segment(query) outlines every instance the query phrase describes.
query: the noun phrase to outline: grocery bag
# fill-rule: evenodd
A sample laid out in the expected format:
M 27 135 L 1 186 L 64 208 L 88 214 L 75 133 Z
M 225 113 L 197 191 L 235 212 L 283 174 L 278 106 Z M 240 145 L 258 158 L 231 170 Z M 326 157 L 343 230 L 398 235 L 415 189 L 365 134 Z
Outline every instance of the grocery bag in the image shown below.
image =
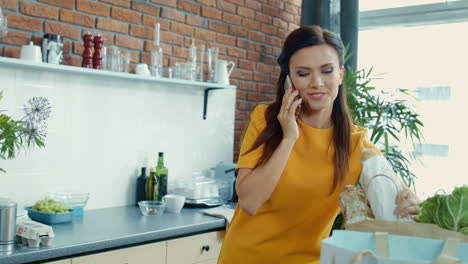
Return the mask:
M 406 236 L 393 235 L 383 232 L 378 232 L 374 233 L 343 230 L 335 230 L 332 236 L 322 241 L 320 263 L 323 264 L 391 264 L 435 264 L 468 263 L 468 243 L 460 243 L 459 240 L 452 238 L 445 240 L 440 240 Z
M 435 239 L 446 240 L 450 238 L 460 239 L 459 240 L 464 243 L 468 243 L 468 233 L 458 232 L 444 229 L 434 224 L 424 223 L 408 222 L 390 221 L 382 220 L 368 219 L 363 221 L 352 223 L 348 223 L 344 225 L 346 230 L 368 232 L 387 232 L 394 235 L 412 236 Z

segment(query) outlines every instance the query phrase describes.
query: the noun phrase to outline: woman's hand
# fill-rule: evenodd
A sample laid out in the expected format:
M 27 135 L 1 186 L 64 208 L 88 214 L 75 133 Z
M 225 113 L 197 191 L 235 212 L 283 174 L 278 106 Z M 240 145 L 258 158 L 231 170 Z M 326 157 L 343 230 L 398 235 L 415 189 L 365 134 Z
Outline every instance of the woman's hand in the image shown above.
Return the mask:
M 414 216 L 415 215 L 419 213 L 420 209 L 419 205 L 420 201 L 416 195 L 409 189 L 405 186 L 403 190 L 398 193 L 396 200 L 397 207 L 394 212 L 394 214 L 402 218 L 408 217 L 410 215 Z
M 295 99 L 299 96 L 299 92 L 291 87 L 286 89 L 284 94 L 280 111 L 277 117 L 279 121 L 283 131 L 283 139 L 291 139 L 295 140 L 299 137 L 299 132 L 297 123 L 296 118 L 296 111 L 302 102 L 302 98 Z

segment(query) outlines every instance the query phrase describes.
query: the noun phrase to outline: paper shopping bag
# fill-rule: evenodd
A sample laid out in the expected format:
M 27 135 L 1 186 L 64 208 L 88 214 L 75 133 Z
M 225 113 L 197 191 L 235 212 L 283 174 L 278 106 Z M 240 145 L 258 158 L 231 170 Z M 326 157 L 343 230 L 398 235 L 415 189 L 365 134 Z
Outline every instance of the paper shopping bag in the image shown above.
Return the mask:
M 423 264 L 446 263 L 460 263 L 468 261 L 468 243 L 449 243 L 443 240 L 439 240 L 423 238 L 394 235 L 378 236 L 374 233 L 342 230 L 335 230 L 332 236 L 322 241 L 320 264 L 360 264 L 364 263 L 393 264 Z M 373 252 L 372 256 L 364 256 L 359 262 L 355 261 L 360 254 L 367 251 Z M 447 240 L 452 242 L 453 240 Z
M 455 238 L 460 240 L 461 242 L 468 243 L 468 234 L 444 229 L 434 224 L 422 223 L 408 222 L 404 222 L 380 220 L 370 219 L 358 222 L 344 225 L 346 230 L 369 232 L 387 232 L 394 235 L 412 236 L 435 239 L 446 240 L 450 238 Z

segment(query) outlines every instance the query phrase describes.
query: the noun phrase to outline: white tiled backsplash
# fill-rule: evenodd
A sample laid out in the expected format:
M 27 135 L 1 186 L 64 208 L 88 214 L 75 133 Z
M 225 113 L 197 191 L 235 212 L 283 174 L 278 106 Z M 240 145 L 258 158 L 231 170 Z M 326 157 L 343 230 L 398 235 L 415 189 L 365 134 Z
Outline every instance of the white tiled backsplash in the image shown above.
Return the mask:
M 189 177 L 194 170 L 206 170 L 220 161 L 232 162 L 234 130 L 235 90 L 218 90 L 210 92 L 207 120 L 202 120 L 203 100 L 203 92 L 202 88 L 163 86 L 159 83 L 128 79 L 92 76 L 62 72 L 52 72 L 19 68 L 13 68 L 0 65 L 0 88 L 4 93 L 4 98 L 0 102 L 0 110 L 4 110 L 16 119 L 23 117 L 22 107 L 26 100 L 34 96 L 43 96 L 49 99 L 52 105 L 52 112 L 47 124 L 47 136 L 44 148 L 25 149 L 13 160 L 1 161 L 0 167 L 6 169 L 8 173 L 0 173 L 0 197 L 6 197 L 18 202 L 20 207 L 27 206 L 39 199 L 48 191 L 83 191 L 90 192 L 90 199 L 85 209 L 89 209 L 134 204 L 136 180 L 142 166 L 150 167 L 156 165 L 158 152 L 164 152 L 166 165 L 169 169 L 169 189 L 175 180 Z

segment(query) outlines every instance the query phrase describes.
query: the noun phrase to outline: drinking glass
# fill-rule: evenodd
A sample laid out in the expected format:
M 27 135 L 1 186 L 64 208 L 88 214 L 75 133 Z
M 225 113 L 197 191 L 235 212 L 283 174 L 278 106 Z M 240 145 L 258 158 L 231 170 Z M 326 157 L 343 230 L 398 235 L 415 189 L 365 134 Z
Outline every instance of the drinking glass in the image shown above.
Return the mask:
M 3 15 L 2 10 L 0 7 L 0 39 L 1 39 L 6 36 L 8 32 L 7 21 L 7 17 Z
M 107 50 L 107 69 L 111 71 L 118 72 L 120 72 L 122 68 L 121 67 L 121 60 L 120 51 L 118 47 L 113 45 L 111 46 L 109 46 Z
M 219 52 L 219 48 L 217 47 L 211 47 L 213 48 L 208 48 L 207 52 L 208 59 L 207 57 L 208 71 L 208 82 L 215 82 L 215 78 L 216 64 L 218 60 Z
M 163 52 L 161 47 L 155 47 L 155 50 L 151 52 L 151 70 L 152 76 L 157 77 L 162 77 Z
M 127 73 L 129 72 L 130 60 L 130 53 L 129 51 L 121 50 L 120 55 L 120 62 L 121 72 Z
M 203 81 L 204 79 L 204 71 L 205 51 L 205 47 L 204 45 L 200 45 L 196 47 L 196 61 L 194 71 L 195 69 L 195 74 L 194 80 L 199 81 Z

